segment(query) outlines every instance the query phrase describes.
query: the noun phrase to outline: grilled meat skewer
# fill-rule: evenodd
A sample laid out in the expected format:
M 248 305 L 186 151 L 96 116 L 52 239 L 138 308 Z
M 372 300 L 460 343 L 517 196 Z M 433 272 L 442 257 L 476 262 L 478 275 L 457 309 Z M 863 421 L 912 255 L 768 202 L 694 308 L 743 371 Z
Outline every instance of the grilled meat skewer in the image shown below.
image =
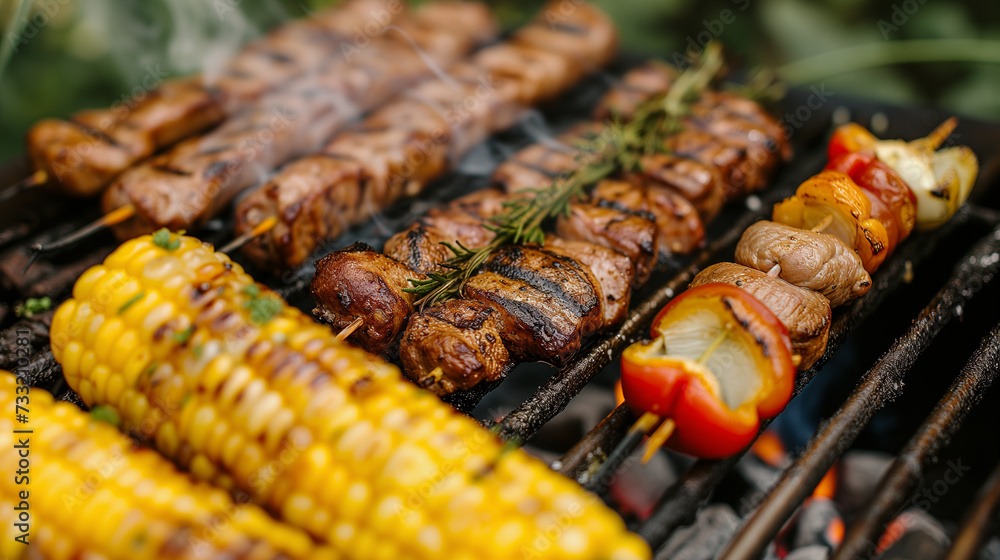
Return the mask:
M 559 7 L 553 3 L 533 23 L 513 34 L 508 41 L 477 53 L 470 64 L 451 70 L 451 80 L 430 80 L 369 117 L 358 129 L 338 136 L 317 155 L 295 161 L 239 203 L 236 215 L 238 234 L 249 230 L 268 217 L 278 217 L 278 226 L 243 249 L 255 265 L 278 270 L 300 265 L 324 240 L 335 238 L 349 225 L 358 222 L 404 196 L 413 196 L 450 169 L 450 163 L 490 134 L 511 126 L 524 107 L 534 105 L 563 92 L 612 58 L 618 44 L 613 23 L 596 8 L 582 2 L 557 26 L 551 26 L 544 15 Z M 353 207 L 342 204 L 343 199 L 357 201 Z
M 657 181 L 638 172 L 622 180 L 604 180 L 594 188 L 590 201 L 572 203 L 570 216 L 557 220 L 557 236 L 549 236 L 544 250 L 560 252 L 590 270 L 602 302 L 602 326 L 612 326 L 626 314 L 631 287 L 642 286 L 655 264 L 660 243 L 666 251 L 687 251 L 701 244 L 705 232 L 697 208 L 684 195 L 717 208 L 725 197 L 720 175 L 714 168 L 686 158 L 667 156 L 672 159 L 660 167 Z M 557 325 L 545 324 L 544 318 L 551 309 L 539 307 L 540 292 L 555 302 L 565 299 L 548 285 L 540 289 L 482 269 L 467 282 L 464 302 L 432 306 L 412 316 L 409 324 L 398 320 L 375 331 L 385 333 L 406 325 L 398 350 L 406 373 L 418 383 L 441 394 L 468 388 L 478 380 L 492 381 L 501 378 L 511 366 L 501 356 L 543 360 L 559 364 L 575 351 L 567 341 L 582 345 L 587 329 L 581 320 L 555 305 Z M 437 271 L 452 253 L 439 243 L 459 241 L 471 249 L 488 244 L 494 234 L 481 224 L 498 211 L 503 199 L 497 190 L 485 190 L 477 197 L 470 195 L 424 218 L 387 241 L 385 254 L 421 274 Z M 602 127 L 597 122 L 575 126 L 555 143 L 535 144 L 499 167 L 494 180 L 511 191 L 548 185 L 582 165 L 582 160 L 567 146 L 598 141 Z M 341 300 L 358 301 L 358 289 L 342 285 L 343 292 L 315 290 L 318 316 L 342 328 L 360 316 L 368 323 L 368 316 L 344 306 Z M 628 73 L 624 81 L 605 97 L 604 103 L 622 103 L 619 89 L 637 98 L 643 84 L 666 88 L 662 72 L 650 73 L 643 67 Z M 352 274 L 342 268 L 348 260 L 335 254 L 320 261 L 314 281 L 314 289 Z M 474 321 L 467 318 L 483 316 L 468 308 L 474 301 L 489 302 L 500 325 L 500 344 L 496 340 L 494 319 Z M 395 301 L 407 302 L 406 283 L 386 282 L 399 292 Z M 351 337 L 352 341 L 378 353 L 370 336 Z M 533 275 L 545 274 L 536 265 L 543 259 L 528 259 Z M 527 339 L 545 339 L 551 347 L 541 349 Z M 395 342 L 382 341 L 383 348 L 395 354 Z M 495 201 L 492 212 L 481 209 L 491 197 Z M 384 325 L 384 316 L 373 316 L 372 324 Z M 762 128 L 746 129 L 748 134 L 760 135 Z M 404 305 L 397 305 L 396 311 L 414 313 Z M 648 91 L 639 100 L 652 98 L 658 92 Z M 381 262 L 385 257 L 371 255 L 372 262 Z
M 161 228 L 182 229 L 194 227 L 214 216 L 240 192 L 254 184 L 284 162 L 313 151 L 342 127 L 413 83 L 432 75 L 432 71 L 408 41 L 412 40 L 438 65 L 448 65 L 475 47 L 475 41 L 496 27 L 484 4 L 449 2 L 452 18 L 437 19 L 438 10 L 433 3 L 398 21 L 394 29 L 372 39 L 368 46 L 349 56 L 333 58 L 318 76 L 306 76 L 262 100 L 257 107 L 227 121 L 223 126 L 200 138 L 193 138 L 121 175 L 104 194 L 103 205 L 106 212 L 131 203 L 137 216 L 114 228 L 120 238 L 129 238 Z M 457 26 L 453 23 L 458 14 L 464 15 L 465 25 Z
M 415 272 L 424 274 L 434 271 L 443 271 L 441 265 L 453 255 L 445 243 L 454 245 L 458 243 L 470 249 L 482 248 L 494 239 L 495 233 L 486 227 L 487 221 L 502 212 L 504 202 L 512 198 L 495 189 L 482 189 L 454 200 L 444 207 L 431 209 L 408 228 L 392 236 L 385 244 L 383 251 L 385 255 L 405 265 Z
M 226 67 L 214 84 L 202 77 L 169 80 L 124 103 L 105 109 L 79 111 L 68 119 L 45 119 L 35 124 L 27 135 L 27 150 L 34 169 L 44 171 L 49 185 L 64 194 L 85 197 L 95 196 L 116 176 L 137 162 L 162 149 L 208 128 L 252 103 L 266 91 L 318 68 L 344 43 L 351 44 L 356 27 L 362 26 L 377 14 L 390 25 L 402 10 L 390 8 L 399 5 L 387 0 L 351 0 L 333 8 L 322 11 L 309 18 L 286 23 L 264 37 L 245 46 Z M 156 83 L 162 78 L 157 73 L 146 77 Z

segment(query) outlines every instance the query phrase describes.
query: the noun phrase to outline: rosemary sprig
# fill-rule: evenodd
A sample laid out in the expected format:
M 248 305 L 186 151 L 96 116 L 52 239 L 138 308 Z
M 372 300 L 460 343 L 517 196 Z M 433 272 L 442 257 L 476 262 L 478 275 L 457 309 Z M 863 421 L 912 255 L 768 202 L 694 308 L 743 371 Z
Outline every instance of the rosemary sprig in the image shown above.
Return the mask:
M 418 295 L 416 305 L 423 307 L 437 302 L 460 297 L 466 281 L 492 254 L 505 245 L 529 243 L 543 244 L 545 236 L 542 226 L 548 219 L 569 214 L 571 203 L 587 194 L 589 187 L 618 171 L 638 171 L 643 156 L 662 151 L 664 138 L 680 130 L 682 117 L 687 114 L 690 103 L 698 98 L 722 67 L 721 44 L 710 42 L 697 63 L 678 76 L 668 93 L 654 98 L 641 105 L 626 124 L 617 118 L 608 125 L 606 141 L 599 150 L 596 143 L 579 147 L 577 158 L 584 164 L 571 174 L 545 188 L 526 190 L 522 196 L 506 203 L 504 211 L 492 219 L 489 228 L 497 235 L 487 246 L 473 250 L 459 243 L 443 243 L 455 255 L 441 265 L 446 271 L 429 273 L 426 280 L 410 279 L 411 286 L 405 291 Z

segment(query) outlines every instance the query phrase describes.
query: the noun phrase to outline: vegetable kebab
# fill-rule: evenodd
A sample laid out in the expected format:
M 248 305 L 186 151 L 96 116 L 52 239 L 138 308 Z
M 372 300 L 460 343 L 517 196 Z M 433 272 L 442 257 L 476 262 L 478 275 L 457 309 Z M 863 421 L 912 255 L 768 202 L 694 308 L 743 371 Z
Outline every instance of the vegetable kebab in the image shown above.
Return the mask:
M 979 170 L 974 153 L 965 145 L 935 150 L 952 133 L 957 121 L 951 118 L 926 137 L 910 142 L 878 139 L 858 124 L 838 127 L 829 144 L 827 169 L 800 184 L 794 195 L 775 205 L 771 221 L 760 221 L 746 230 L 735 251 L 736 263 L 719 263 L 704 270 L 692 281 L 690 289 L 666 305 L 652 324 L 652 340 L 634 343 L 622 355 L 622 389 L 626 401 L 641 417 L 635 428 L 646 431 L 659 424 L 647 444 L 646 456 L 665 443 L 668 448 L 703 458 L 720 458 L 739 452 L 753 441 L 763 420 L 777 415 L 791 398 L 796 369 L 807 370 L 825 353 L 833 306 L 840 306 L 866 293 L 872 284 L 870 275 L 913 229 L 928 230 L 946 223 L 969 196 Z

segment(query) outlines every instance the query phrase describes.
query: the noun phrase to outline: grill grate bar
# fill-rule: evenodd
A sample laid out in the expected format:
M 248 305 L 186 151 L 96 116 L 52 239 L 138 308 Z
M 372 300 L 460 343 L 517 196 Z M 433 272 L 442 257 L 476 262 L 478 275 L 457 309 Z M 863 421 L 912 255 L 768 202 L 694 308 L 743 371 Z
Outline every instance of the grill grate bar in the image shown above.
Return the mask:
M 904 280 L 909 266 L 921 263 L 934 251 L 941 241 L 947 238 L 956 230 L 973 220 L 974 213 L 969 206 L 961 210 L 951 221 L 935 232 L 915 235 L 908 243 L 901 245 L 897 251 L 880 269 L 869 292 L 857 300 L 846 310 L 835 319 L 831 327 L 829 341 L 823 357 L 808 371 L 799 373 L 793 395 L 798 395 L 818 373 L 825 363 L 847 339 L 858 324 L 867 319 Z M 696 510 L 706 503 L 712 491 L 746 451 L 735 456 L 719 461 L 700 460 L 693 464 L 659 501 L 652 515 L 639 526 L 639 533 L 655 548 L 659 548 L 675 530 L 693 520 Z M 769 421 L 763 423 L 762 430 L 767 427 Z
M 577 481 L 592 491 L 598 491 L 590 475 L 594 462 L 603 457 L 607 457 L 622 441 L 635 418 L 626 404 L 622 404 L 617 407 L 560 459 L 552 464 L 553 468 L 562 474 Z M 620 464 L 612 466 L 612 471 L 616 470 Z M 628 451 L 629 453 L 634 450 L 636 446 L 632 446 Z M 609 457 L 607 461 L 614 460 Z M 620 460 L 624 461 L 625 457 Z
M 998 465 L 978 494 L 973 505 L 964 518 L 960 529 L 945 560 L 971 560 L 977 556 L 991 530 L 1000 527 L 1000 520 L 997 515 L 1000 510 L 1000 465 Z
M 902 450 L 880 482 L 875 492 L 861 509 L 858 517 L 848 531 L 840 547 L 833 556 L 833 560 L 846 560 L 862 556 L 871 551 L 886 526 L 910 497 L 922 478 L 926 468 L 961 425 L 968 411 L 977 405 L 986 389 L 992 384 L 1000 367 L 1000 323 L 987 336 L 927 419 Z
M 1000 267 L 1000 260 L 994 257 L 1000 250 L 1000 225 L 963 256 L 949 280 L 920 314 L 906 334 L 895 342 L 886 354 L 866 373 L 858 387 L 839 410 L 813 437 L 806 449 L 784 473 L 779 481 L 736 536 L 721 557 L 727 560 L 751 560 L 758 557 L 831 466 L 849 447 L 877 410 L 900 394 L 905 373 L 948 322 L 958 314 L 957 308 L 992 279 Z

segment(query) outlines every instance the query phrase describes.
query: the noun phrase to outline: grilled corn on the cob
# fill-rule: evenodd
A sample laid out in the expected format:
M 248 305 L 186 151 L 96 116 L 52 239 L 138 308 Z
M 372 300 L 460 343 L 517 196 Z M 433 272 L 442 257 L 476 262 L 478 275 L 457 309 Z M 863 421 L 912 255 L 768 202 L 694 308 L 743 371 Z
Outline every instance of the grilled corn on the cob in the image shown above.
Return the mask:
M 255 504 L 236 504 L 226 492 L 203 483 L 196 483 L 152 450 L 141 450 L 111 425 L 94 420 L 70 403 L 55 402 L 46 391 L 19 386 L 11 373 L 0 371 L 0 466 L 7 475 L 0 480 L 0 499 L 5 515 L 15 511 L 13 505 L 26 502 L 22 509 L 29 518 L 26 541 L 41 557 L 52 560 L 75 558 L 135 559 L 148 558 L 203 559 L 335 558 L 331 550 L 318 548 L 304 532 L 273 520 Z M 21 557 L 27 547 L 7 535 L 0 549 L 4 559 Z M 14 423 L 16 403 L 28 410 L 26 423 Z M 19 469 L 29 473 L 18 485 L 13 474 Z M 5 532 L 12 527 L 4 515 Z M 31 433 L 13 433 L 16 428 Z
M 526 557 L 619 560 L 650 557 L 648 545 L 625 530 L 622 520 L 593 496 L 521 451 L 510 452 L 481 426 L 401 378 L 396 368 L 369 354 L 336 341 L 332 333 L 254 282 L 239 266 L 198 239 L 161 232 L 126 242 L 102 264 L 85 272 L 74 286 L 73 297 L 59 308 L 52 323 L 52 349 L 69 382 L 87 404 L 111 405 L 120 413 L 126 430 L 155 444 L 160 451 L 200 477 L 249 495 L 281 517 L 352 558 L 368 560 L 407 558 L 517 558 Z

